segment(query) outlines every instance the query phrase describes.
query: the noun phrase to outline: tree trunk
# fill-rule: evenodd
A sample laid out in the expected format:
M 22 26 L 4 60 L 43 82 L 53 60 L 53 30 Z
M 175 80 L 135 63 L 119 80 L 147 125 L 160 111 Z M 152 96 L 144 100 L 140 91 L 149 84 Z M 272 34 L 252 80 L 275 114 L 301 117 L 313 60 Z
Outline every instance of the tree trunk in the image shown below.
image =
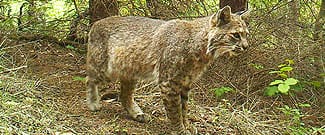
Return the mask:
M 158 8 L 159 6 L 158 1 L 154 0 L 146 0 L 146 5 L 150 12 L 152 18 L 158 18 L 159 14 L 158 13 Z
M 323 39 L 324 41 L 324 36 L 325 36 L 323 28 L 322 28 L 325 24 L 325 0 L 322 0 L 320 10 L 317 18 L 315 23 L 314 32 L 314 40 L 318 40 Z
M 300 7 L 300 1 L 298 0 L 290 0 L 288 4 L 289 4 L 289 10 L 290 14 L 288 20 L 289 18 L 289 22 L 293 23 L 297 23 L 300 15 L 299 11 Z
M 117 15 L 119 14 L 119 10 L 117 0 L 89 0 L 89 4 L 90 22 L 91 24 L 94 23 L 94 22 L 107 17 Z
M 235 13 L 241 11 L 247 10 L 248 6 L 248 0 L 220 0 L 220 4 L 219 5 L 220 9 L 228 5 L 230 6 L 233 13 Z
M 181 6 L 185 6 L 183 5 L 177 5 L 176 3 L 180 1 L 181 0 L 169 0 L 168 3 L 164 2 L 165 1 L 153 0 L 146 0 L 146 5 L 150 12 L 151 16 L 151 18 L 167 19 L 170 18 L 175 17 L 179 14 L 176 14 L 181 11 Z

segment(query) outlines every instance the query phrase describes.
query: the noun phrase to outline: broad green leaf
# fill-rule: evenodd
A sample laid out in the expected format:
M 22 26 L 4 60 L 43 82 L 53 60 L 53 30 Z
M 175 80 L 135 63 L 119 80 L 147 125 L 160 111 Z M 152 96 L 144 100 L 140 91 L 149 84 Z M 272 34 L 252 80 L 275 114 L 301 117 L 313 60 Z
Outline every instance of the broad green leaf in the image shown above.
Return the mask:
M 292 71 L 294 69 L 292 67 L 286 66 L 287 67 L 283 67 L 279 70 L 281 71 L 286 72 Z
M 277 92 L 278 94 L 278 90 L 277 86 L 270 86 L 272 87 L 267 87 L 265 91 L 265 95 L 270 96 L 274 96 Z
M 268 85 L 275 85 L 279 84 L 284 83 L 283 80 L 275 80 Z
M 298 80 L 293 78 L 289 78 L 285 80 L 284 83 L 288 85 L 294 85 L 298 83 Z
M 233 90 L 233 89 L 229 87 L 219 87 L 221 88 L 217 88 L 213 89 L 214 92 L 217 97 L 219 97 L 228 92 L 234 91 Z
M 269 74 L 282 73 L 281 71 L 270 71 Z
M 286 84 L 279 84 L 278 86 L 278 90 L 282 93 L 285 94 L 287 94 L 290 88 L 290 86 Z
M 214 90 L 214 92 L 215 96 L 219 97 L 223 95 L 225 93 L 222 91 Z
M 286 74 L 282 73 L 281 74 L 277 74 L 282 78 L 287 78 L 288 76 Z

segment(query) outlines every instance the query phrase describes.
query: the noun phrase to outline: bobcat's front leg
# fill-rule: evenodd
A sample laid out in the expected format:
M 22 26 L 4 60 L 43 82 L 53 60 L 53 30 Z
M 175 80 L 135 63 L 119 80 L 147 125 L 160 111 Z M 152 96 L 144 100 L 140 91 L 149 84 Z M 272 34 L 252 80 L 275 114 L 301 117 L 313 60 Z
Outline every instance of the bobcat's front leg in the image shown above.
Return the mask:
M 182 101 L 181 96 L 181 92 L 182 88 L 179 84 L 172 82 L 164 82 L 159 85 L 159 86 L 161 90 L 163 101 L 166 109 L 167 115 L 171 123 L 170 128 L 172 130 L 172 134 L 190 134 L 185 128 L 183 120 Z
M 121 88 L 120 99 L 124 108 L 125 108 L 130 116 L 135 120 L 141 122 L 148 122 L 150 119 L 149 115 L 145 114 L 134 100 L 133 94 L 134 92 L 135 85 L 135 81 L 131 81 L 121 80 Z
M 188 96 L 190 89 L 189 87 L 183 87 L 183 89 L 181 91 L 181 101 L 182 109 L 183 123 L 186 129 L 187 128 L 189 127 L 188 118 L 188 101 L 189 97 Z

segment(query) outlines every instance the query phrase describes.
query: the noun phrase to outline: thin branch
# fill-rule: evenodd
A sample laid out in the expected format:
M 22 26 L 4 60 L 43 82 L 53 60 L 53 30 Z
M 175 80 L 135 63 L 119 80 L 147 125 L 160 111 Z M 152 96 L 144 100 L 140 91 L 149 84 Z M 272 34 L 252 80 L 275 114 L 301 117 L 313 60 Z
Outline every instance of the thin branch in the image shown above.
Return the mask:
M 80 15 L 80 13 L 77 5 L 76 0 L 73 0 L 73 1 L 75 8 L 76 12 L 78 15 L 79 17 Z
M 0 74 L 8 73 L 14 71 L 19 70 L 23 68 L 27 68 L 27 66 L 23 66 L 19 67 L 10 69 L 6 69 L 5 71 L 0 72 Z M 1 67 L 2 67 L 2 66 L 1 65 Z

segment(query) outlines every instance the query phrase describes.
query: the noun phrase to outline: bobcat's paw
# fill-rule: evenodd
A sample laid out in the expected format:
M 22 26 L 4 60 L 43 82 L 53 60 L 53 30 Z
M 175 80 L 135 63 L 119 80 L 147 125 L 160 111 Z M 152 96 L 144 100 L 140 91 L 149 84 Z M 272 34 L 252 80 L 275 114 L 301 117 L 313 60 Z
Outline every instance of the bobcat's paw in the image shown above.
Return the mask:
M 101 107 L 102 106 L 98 103 L 89 103 L 88 106 L 91 111 L 99 111 Z
M 149 122 L 151 118 L 150 115 L 143 113 L 141 114 L 139 114 L 132 118 L 135 120 L 142 123 L 148 123 Z

